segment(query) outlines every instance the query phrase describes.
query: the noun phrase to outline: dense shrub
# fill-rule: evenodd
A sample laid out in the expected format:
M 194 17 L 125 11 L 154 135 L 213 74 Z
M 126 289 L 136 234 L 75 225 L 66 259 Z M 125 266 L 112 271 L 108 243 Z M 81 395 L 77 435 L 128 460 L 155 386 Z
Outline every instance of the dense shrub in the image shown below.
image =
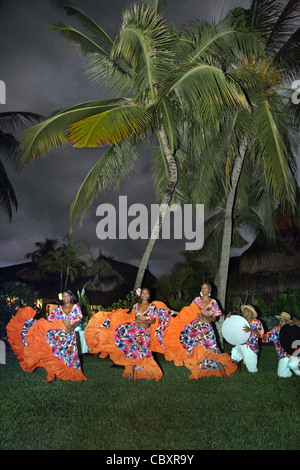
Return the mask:
M 0 321 L 6 325 L 19 308 L 23 307 L 30 306 L 37 310 L 36 302 L 40 297 L 39 293 L 35 291 L 29 286 L 25 283 L 19 282 L 15 282 L 11 281 L 3 284 L 0 288 Z

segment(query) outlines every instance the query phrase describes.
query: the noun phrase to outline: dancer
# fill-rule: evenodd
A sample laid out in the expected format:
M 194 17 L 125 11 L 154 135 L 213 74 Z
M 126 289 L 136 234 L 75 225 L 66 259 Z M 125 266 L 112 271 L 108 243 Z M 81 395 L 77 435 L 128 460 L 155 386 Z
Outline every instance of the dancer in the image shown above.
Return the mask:
M 46 380 L 49 384 L 57 378 L 64 380 L 83 381 L 87 380 L 81 370 L 74 329 L 83 317 L 79 305 L 75 305 L 75 299 L 71 291 L 65 291 L 63 294 L 63 304 L 59 306 L 49 315 L 47 320 L 43 319 L 35 320 L 36 311 L 30 307 L 19 309 L 17 313 L 10 321 L 7 326 L 8 340 L 14 352 L 18 357 L 22 369 L 29 372 L 33 371 L 37 367 L 44 367 L 47 372 Z
M 298 364 L 299 361 L 295 358 L 290 356 L 282 347 L 279 338 L 279 334 L 281 329 L 285 324 L 292 323 L 291 315 L 287 312 L 283 312 L 279 315 L 274 315 L 279 321 L 278 325 L 271 330 L 267 332 L 264 336 L 262 341 L 265 343 L 273 342 L 277 353 L 278 358 L 278 362 L 277 375 L 284 378 L 292 376 L 292 371 L 294 371 L 296 375 L 300 375 Z
M 185 366 L 192 372 L 188 379 L 197 379 L 204 376 L 214 375 L 227 378 L 235 371 L 237 367 L 231 360 L 229 354 L 223 353 L 218 349 L 216 338 L 212 325 L 222 313 L 215 299 L 211 299 L 211 287 L 209 283 L 204 283 L 201 288 L 200 297 L 196 297 L 189 306 L 184 307 L 174 319 L 170 322 L 170 326 L 165 333 L 163 342 L 166 349 L 165 356 L 167 360 L 173 360 L 176 366 Z
M 233 347 L 231 353 L 231 357 L 232 361 L 236 363 L 238 367 L 238 371 L 241 371 L 241 362 L 243 361 L 248 371 L 254 373 L 258 371 L 257 365 L 258 361 L 259 346 L 258 341 L 263 338 L 264 334 L 264 329 L 261 321 L 257 319 L 257 313 L 253 306 L 249 305 L 242 305 L 241 308 L 244 317 L 250 325 L 250 327 L 244 326 L 243 331 L 251 333 L 249 338 L 245 344 L 239 345 Z M 226 316 L 228 319 L 231 315 L 231 313 Z
M 92 317 L 87 326 L 85 332 L 86 345 L 90 348 L 90 353 L 100 353 L 100 357 L 104 358 L 109 355 L 115 364 L 124 366 L 123 377 L 129 377 L 131 381 L 140 378 L 160 380 L 163 374 L 161 369 L 153 357 L 152 351 L 160 352 L 164 351 L 162 344 L 163 333 L 167 326 L 168 321 L 174 312 L 169 310 L 163 302 L 155 301 L 151 301 L 150 296 L 150 290 L 146 288 L 136 290 L 136 294 L 141 298 L 141 303 L 135 303 L 131 310 L 120 309 L 112 312 L 99 312 Z M 151 345 L 151 337 L 153 341 L 153 345 Z M 154 335 L 157 329 L 158 334 Z

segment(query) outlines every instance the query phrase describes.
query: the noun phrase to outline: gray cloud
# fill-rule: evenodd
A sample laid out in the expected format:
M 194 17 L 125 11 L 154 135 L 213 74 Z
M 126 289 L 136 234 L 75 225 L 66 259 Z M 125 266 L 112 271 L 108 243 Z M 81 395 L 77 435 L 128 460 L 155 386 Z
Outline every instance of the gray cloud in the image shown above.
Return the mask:
M 49 31 L 48 24 L 54 19 L 76 24 L 73 18 L 68 17 L 49 0 L 2 0 L 0 7 L 0 25 L 1 43 L 0 60 L 2 65 L 0 79 L 6 83 L 7 91 L 7 105 L 1 105 L 1 111 L 24 110 L 40 113 L 46 115 L 57 109 L 87 100 L 105 97 L 105 92 L 89 82 L 83 73 L 81 66 L 83 59 L 72 52 L 72 48 L 57 35 Z M 49 238 L 58 238 L 61 242 L 62 236 L 68 231 L 70 205 L 83 179 L 102 153 L 102 149 L 76 149 L 66 147 L 48 155 L 29 167 L 18 172 L 8 164 L 6 168 L 19 200 L 19 208 L 11 223 L 0 213 L 1 222 L 0 239 L 0 266 L 24 262 L 24 254 L 34 250 L 34 243 Z M 145 240 L 127 240 L 122 243 L 116 240 L 99 240 L 96 235 L 97 216 L 96 211 L 97 205 L 104 202 L 117 203 L 119 195 L 127 195 L 129 204 L 140 202 L 147 204 L 156 203 L 152 180 L 149 174 L 149 154 L 144 154 L 131 177 L 122 182 L 118 193 L 110 192 L 104 193 L 94 203 L 84 218 L 82 229 L 76 224 L 73 229 L 74 239 L 87 241 L 96 257 L 100 248 L 107 255 L 111 255 L 120 260 L 138 265 L 146 244 Z M 165 15 L 178 26 L 190 20 L 219 18 L 224 4 L 223 0 L 211 0 L 207 2 L 203 0 L 169 0 Z M 120 24 L 122 11 L 130 2 L 119 0 L 73 0 L 77 5 L 114 37 Z M 166 271 L 177 261 L 182 259 L 178 252 L 184 249 L 184 242 L 158 240 L 150 260 L 150 268 L 155 275 L 159 275 Z M 225 4 L 225 11 L 235 3 L 248 7 L 249 0 L 240 0 L 236 2 L 228 0 Z

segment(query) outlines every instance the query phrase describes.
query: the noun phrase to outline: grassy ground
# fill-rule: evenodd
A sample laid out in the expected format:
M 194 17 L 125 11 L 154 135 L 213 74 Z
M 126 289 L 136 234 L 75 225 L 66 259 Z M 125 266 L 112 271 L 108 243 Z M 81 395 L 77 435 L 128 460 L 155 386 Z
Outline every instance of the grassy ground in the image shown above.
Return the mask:
M 195 381 L 188 380 L 189 371 L 183 367 L 175 367 L 172 363 L 165 361 L 163 355 L 156 356 L 164 371 L 164 378 L 158 383 L 148 380 L 138 380 L 132 383 L 127 379 L 121 379 L 122 369 L 112 368 L 110 359 L 102 359 L 92 355 L 84 355 L 84 373 L 89 381 L 82 383 L 57 381 L 52 384 L 46 384 L 46 371 L 40 368 L 31 374 L 22 371 L 16 358 L 11 351 L 7 351 L 6 365 L 0 363 L 0 385 L 1 391 L 0 414 L 1 418 L 0 435 L 0 449 L 63 450 L 171 450 L 245 450 L 249 449 L 274 450 L 299 450 L 300 422 L 299 418 L 300 378 L 295 376 L 281 380 L 277 375 L 277 359 L 273 345 L 263 345 L 258 374 L 249 374 L 244 367 L 240 374 L 233 374 L 229 380 L 211 376 Z

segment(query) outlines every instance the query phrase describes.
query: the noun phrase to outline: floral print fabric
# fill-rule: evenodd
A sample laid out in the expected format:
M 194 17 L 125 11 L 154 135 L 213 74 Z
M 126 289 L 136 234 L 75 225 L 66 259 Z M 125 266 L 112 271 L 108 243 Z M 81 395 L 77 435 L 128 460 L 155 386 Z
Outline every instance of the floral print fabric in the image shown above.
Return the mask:
M 216 337 L 211 323 L 201 321 L 197 318 L 184 327 L 180 335 L 180 342 L 184 348 L 188 353 L 192 353 L 193 350 L 198 343 L 203 347 L 207 349 L 213 349 L 216 354 L 220 354 L 220 351 L 217 345 Z M 213 298 L 209 305 L 205 308 L 202 305 L 200 297 L 196 297 L 191 303 L 195 302 L 199 308 L 200 312 L 206 315 L 220 316 L 222 313 L 216 301 Z M 206 359 L 199 363 L 199 369 L 213 369 L 218 368 L 216 362 Z
M 256 335 L 251 332 L 250 336 L 246 343 L 248 348 L 249 346 L 255 354 L 259 354 L 258 338 Z M 259 332 L 259 338 L 263 338 L 264 333 L 264 329 L 262 323 L 256 318 L 252 320 L 250 324 L 250 328 Z
M 116 345 L 124 354 L 126 358 L 137 359 L 141 359 L 146 356 L 150 358 L 152 354 L 150 350 L 150 336 L 148 328 L 144 328 L 137 326 L 134 322 L 130 322 L 125 324 L 121 325 L 115 330 L 114 334 L 114 338 Z
M 172 313 L 170 310 L 163 309 L 159 309 L 158 311 L 157 309 L 157 314 L 159 321 L 158 326 L 156 329 L 154 334 L 163 349 L 165 349 L 165 347 L 163 344 L 163 339 L 164 333 L 169 324 Z
M 150 349 L 150 337 L 149 328 L 144 328 L 139 326 L 134 322 L 127 322 L 129 323 L 122 324 L 117 327 L 113 335 L 116 346 L 122 351 L 126 358 L 135 359 L 139 360 L 145 357 L 151 357 L 152 353 Z M 151 304 L 146 312 L 142 314 L 138 312 L 138 304 L 135 304 L 133 308 L 136 316 L 143 316 L 148 319 L 155 319 L 158 315 L 155 305 Z
M 273 341 L 277 353 L 278 359 L 279 360 L 283 358 L 284 357 L 289 357 L 289 355 L 283 349 L 279 340 L 280 326 L 277 326 L 270 331 L 266 333 L 266 337 L 264 338 L 263 342 L 268 343 Z
M 217 300 L 212 299 L 209 305 L 205 308 L 202 306 L 201 299 L 200 297 L 195 297 L 191 304 L 194 302 L 196 303 L 202 313 L 206 315 L 219 316 L 223 315 L 222 314 L 222 312 L 219 307 L 216 301 Z
M 24 346 L 27 346 L 26 337 L 31 326 L 37 322 L 39 320 L 32 318 L 25 321 L 24 324 L 23 328 L 21 332 L 22 341 Z
M 67 333 L 63 330 L 49 330 L 46 335 L 46 339 L 48 343 L 51 347 L 53 353 L 60 361 L 64 363 L 71 368 L 80 369 L 80 362 L 78 354 L 78 350 L 76 340 L 76 335 L 74 331 Z M 56 319 L 69 320 L 72 326 L 77 323 L 81 320 L 82 316 L 81 310 L 79 305 L 74 305 L 71 313 L 67 316 L 62 310 L 60 306 L 55 309 L 48 317 L 48 320 L 51 321 Z

